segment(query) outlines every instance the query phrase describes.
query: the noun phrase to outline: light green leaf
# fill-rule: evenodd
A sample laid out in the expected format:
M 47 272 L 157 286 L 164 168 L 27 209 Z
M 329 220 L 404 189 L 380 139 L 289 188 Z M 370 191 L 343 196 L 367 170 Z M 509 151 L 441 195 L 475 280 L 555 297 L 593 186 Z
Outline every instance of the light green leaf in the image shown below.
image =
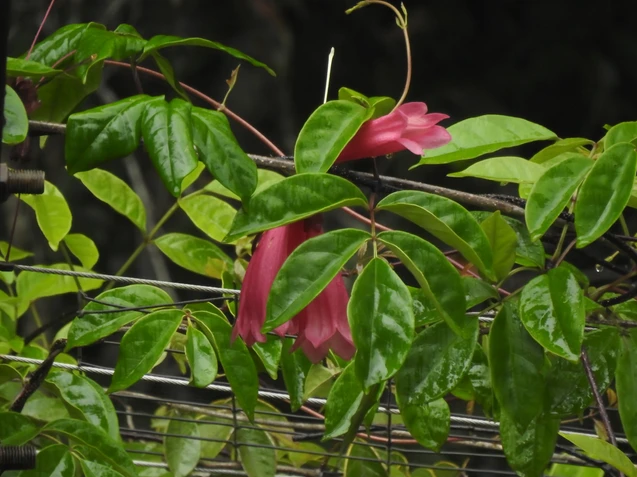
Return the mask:
M 447 440 L 450 428 L 450 410 L 448 404 L 443 398 L 439 398 L 431 402 L 418 402 L 412 401 L 408 403 L 403 402 L 401 398 L 397 398 L 398 405 L 404 422 L 407 429 L 418 442 L 422 446 L 433 450 L 437 452 Z
M 621 420 L 624 431 L 633 449 L 637 448 L 637 404 L 635 400 L 635 396 L 637 391 L 637 329 L 633 328 L 628 333 L 622 340 L 622 350 L 618 360 L 615 378 L 617 395 Z
M 493 270 L 498 281 L 502 280 L 508 275 L 516 261 L 516 253 L 518 237 L 513 229 L 501 215 L 500 211 L 496 211 L 481 223 L 481 227 L 485 233 L 491 245 L 493 256 Z
M 595 142 L 584 138 L 565 138 L 557 141 L 541 150 L 529 160 L 534 163 L 546 165 L 547 162 L 565 153 L 576 151 L 583 146 L 593 145 Z
M 237 213 L 235 209 L 226 202 L 218 198 L 208 195 L 201 195 L 190 195 L 179 201 L 179 205 L 197 227 L 214 240 L 218 242 L 223 242 L 231 227 L 233 221 Z
M 5 85 L 5 96 L 3 117 L 5 122 L 2 131 L 2 142 L 9 145 L 19 144 L 25 140 L 28 132 L 28 119 L 26 111 L 21 99 L 18 95 L 9 85 Z
M 621 143 L 633 143 L 637 138 L 637 121 L 632 121 L 628 122 L 622 122 L 612 127 L 607 133 L 604 139 L 604 149 L 607 150 L 616 144 Z
M 564 432 L 559 432 L 559 435 L 584 450 L 588 456 L 594 459 L 600 460 L 610 465 L 624 473 L 628 477 L 637 477 L 637 469 L 628 457 L 619 449 L 611 444 L 596 437 L 588 436 L 579 434 Z
M 199 425 L 195 422 L 177 419 L 170 419 L 166 433 L 168 434 L 164 439 L 164 450 L 166 461 L 175 477 L 186 477 L 195 467 L 200 458 L 202 441 L 200 440 Z M 173 417 L 183 418 L 189 416 L 182 416 L 176 413 Z
M 218 365 L 216 355 L 212 346 L 207 337 L 200 331 L 192 326 L 188 326 L 187 331 L 187 341 L 185 350 L 187 359 L 191 370 L 191 384 L 197 387 L 204 387 L 213 382 L 217 375 Z
M 39 62 L 25 59 L 7 57 L 6 71 L 7 77 L 28 77 L 37 78 L 54 76 L 62 73 L 62 70 L 52 68 Z
M 472 165 L 462 171 L 454 173 L 448 174 L 449 177 L 474 177 L 504 183 L 534 183 L 542 174 L 544 170 L 541 166 L 520 157 L 497 157 L 483 160 Z
M 255 195 L 271 185 L 284 179 L 284 176 L 276 172 L 265 169 L 258 169 L 257 173 L 258 177 L 257 187 L 254 192 Z M 204 191 L 232 199 L 240 200 L 239 196 L 225 187 L 218 181 L 214 180 L 204 187 Z
M 249 477 L 274 477 L 276 473 L 276 455 L 273 443 L 267 433 L 259 429 L 240 428 L 235 431 L 238 444 L 244 444 L 239 447 L 239 457 L 243 468 Z
M 186 269 L 199 274 L 213 278 L 220 279 L 224 270 L 232 269 L 232 261 L 224 252 L 211 242 L 190 235 L 178 233 L 170 233 L 155 239 L 153 243 L 172 261 L 178 265 Z
M 79 259 L 85 269 L 92 269 L 99 259 L 99 252 L 93 240 L 82 234 L 69 234 L 64 237 L 64 242 L 72 254 Z
M 21 195 L 19 198 L 32 208 L 35 212 L 38 225 L 40 229 L 48 241 L 51 248 L 56 252 L 60 242 L 67 234 L 70 230 L 71 226 L 72 218 L 71 212 L 64 197 L 54 185 L 46 180 L 44 193 L 40 195 Z
M 28 302 L 33 301 L 40 298 L 79 291 L 74 277 L 67 276 L 26 271 L 22 271 L 18 276 L 16 282 L 16 288 L 18 297 L 22 300 Z M 102 280 L 83 278 L 78 278 L 82 291 L 89 291 L 101 287 Z M 40 267 L 62 270 L 70 270 L 69 265 L 64 263 L 51 265 L 40 265 Z M 91 271 L 78 266 L 73 266 L 74 271 L 83 272 L 89 272 Z
M 284 381 L 287 390 L 290 397 L 290 406 L 293 411 L 297 411 L 304 402 L 304 393 L 306 377 L 311 367 L 311 363 L 300 348 L 291 353 L 290 350 L 294 341 L 290 338 L 283 339 L 283 348 L 281 356 L 281 368 Z

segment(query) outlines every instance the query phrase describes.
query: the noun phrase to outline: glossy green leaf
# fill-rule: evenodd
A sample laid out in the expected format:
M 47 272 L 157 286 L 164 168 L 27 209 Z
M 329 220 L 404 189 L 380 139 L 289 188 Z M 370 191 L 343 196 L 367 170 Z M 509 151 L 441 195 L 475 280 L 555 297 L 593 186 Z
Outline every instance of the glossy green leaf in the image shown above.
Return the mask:
M 474 177 L 504 183 L 534 183 L 542 174 L 544 170 L 541 166 L 520 157 L 510 156 L 498 157 L 483 160 L 472 165 L 462 171 L 448 174 L 449 177 Z
M 70 419 L 65 419 L 52 422 L 48 424 L 42 429 L 42 433 L 50 434 L 53 433 L 59 433 L 67 437 L 88 447 L 93 453 L 101 458 L 103 463 L 107 463 L 117 471 L 125 476 L 129 476 L 133 477 L 137 475 L 136 469 L 130 457 L 119 442 L 113 440 L 106 432 L 90 423 L 78 420 Z
M 139 380 L 142 376 L 150 371 L 164 352 L 183 318 L 182 310 L 169 309 L 156 311 L 140 318 L 124 335 L 121 340 L 119 357 L 114 372 L 111 384 L 108 391 L 110 393 L 127 388 Z
M 462 279 L 463 288 L 465 292 L 466 308 L 470 309 L 479 304 L 489 299 L 498 299 L 499 297 L 498 291 L 491 285 L 483 280 L 472 277 L 463 276 Z
M 545 233 L 568 204 L 573 194 L 588 172 L 593 165 L 593 161 L 579 154 L 572 153 L 570 157 L 546 170 L 533 187 L 529 196 L 525 210 L 526 223 L 532 238 L 536 240 Z
M 584 334 L 585 314 L 583 292 L 574 276 L 567 268 L 558 267 L 548 271 L 548 273 L 537 277 L 528 282 L 522 291 L 520 302 L 520 317 L 524 325 L 533 338 L 546 349 L 557 355 L 576 362 L 579 358 Z
M 153 164 L 169 192 L 176 197 L 180 195 L 184 178 L 196 167 L 198 160 L 193 143 L 191 123 L 191 105 L 183 100 L 176 98 L 169 103 L 161 97 L 147 103 L 141 118 L 141 128 L 144 145 Z
M 84 32 L 89 29 L 98 28 L 104 29 L 104 26 L 94 23 L 83 23 L 79 24 L 70 24 L 62 27 L 36 44 L 32 50 L 28 60 L 50 66 L 51 66 L 76 49 L 80 39 Z
M 175 92 L 185 100 L 189 102 L 189 98 L 187 94 L 181 84 L 177 79 L 173 68 L 169 60 L 164 57 L 157 51 L 153 51 L 151 54 L 152 57 L 167 83 L 172 87 Z
M 192 194 L 179 201 L 179 204 L 182 209 L 196 226 L 214 240 L 218 242 L 223 242 L 229 231 L 236 214 L 236 210 L 226 202 L 216 197 L 208 195 L 196 195 Z
M 549 130 L 541 126 L 523 119 L 499 115 L 485 115 L 464 120 L 447 128 L 452 137 L 452 141 L 447 145 L 431 151 L 427 151 L 427 155 L 422 158 L 418 165 L 423 164 L 443 164 L 477 157 L 487 153 L 535 141 L 555 139 L 556 135 Z
M 534 155 L 530 160 L 531 162 L 539 164 L 544 164 L 562 154 L 575 151 L 582 147 L 594 144 L 594 142 L 588 139 L 582 138 L 567 138 L 559 140 L 552 144 L 544 148 Z
M 75 461 L 69 449 L 66 445 L 58 444 L 54 444 L 43 449 L 36 455 L 36 467 L 32 470 L 27 470 L 20 473 L 20 477 L 33 477 L 44 476 L 67 477 L 74 477 L 76 472 L 75 465 Z
M 220 279 L 224 270 L 232 269 L 232 261 L 224 252 L 211 242 L 200 238 L 185 234 L 177 233 L 170 233 L 155 239 L 153 243 L 173 262 L 182 267 L 193 272 L 209 277 Z
M 91 170 L 75 174 L 75 177 L 79 179 L 86 188 L 99 200 L 106 203 L 117 212 L 125 216 L 144 233 L 146 232 L 146 211 L 143 203 L 139 197 L 128 184 L 110 172 L 96 168 Z
M 69 234 L 65 236 L 64 241 L 69 250 L 75 257 L 79 259 L 85 269 L 92 269 L 99 259 L 99 252 L 93 240 L 82 234 Z
M 620 216 L 627 204 L 630 197 L 637 168 L 637 153 L 634 145 L 627 143 L 619 143 L 606 150 L 595 162 L 579 191 L 575 207 L 575 227 L 577 235 L 577 247 L 581 248 L 595 241 L 607 231 Z
M 515 421 L 510 418 L 506 412 L 502 412 L 500 416 L 500 435 L 504 452 L 507 458 L 509 465 L 521 475 L 532 477 L 540 477 L 544 475 L 543 471 L 551 460 L 554 451 L 560 424 L 559 418 L 542 414 L 533 419 L 525 430 L 521 431 L 517 426 Z
M 478 321 L 474 318 L 471 332 L 465 337 L 459 336 L 445 323 L 438 323 L 427 328 L 415 338 L 403 366 L 396 375 L 396 391 L 397 399 L 405 406 L 413 405 L 422 406 L 444 396 L 459 383 L 470 367 L 477 340 L 478 326 Z
M 283 348 L 281 356 L 281 368 L 284 381 L 287 391 L 290 397 L 290 404 L 292 411 L 297 411 L 304 402 L 304 393 L 306 377 L 311 367 L 311 363 L 300 348 L 291 353 L 290 350 L 293 344 L 293 340 L 286 337 L 283 341 Z
M 350 427 L 352 420 L 362 401 L 364 393 L 361 383 L 357 377 L 354 362 L 346 367 L 334 383 L 330 390 L 325 408 L 325 433 L 323 439 L 331 439 L 346 433 Z
M 5 85 L 4 117 L 4 126 L 2 129 L 2 143 L 12 145 L 21 143 L 25 140 L 28 132 L 28 119 L 26 111 L 21 99 L 18 95 L 9 85 Z
M 88 110 L 73 114 L 68 119 L 65 137 L 65 153 L 67 168 L 71 174 L 92 169 L 103 162 L 127 156 L 135 151 L 139 144 L 141 136 L 141 123 L 140 119 L 147 105 L 154 99 L 147 95 L 137 95 Z
M 375 257 L 365 267 L 354 284 L 347 312 L 354 343 L 357 349 L 355 361 L 356 373 L 365 390 L 393 376 L 401 367 L 412 343 L 414 331 L 414 318 L 410 292 L 386 261 Z
M 633 141 L 637 140 L 637 121 L 631 121 L 629 122 L 622 122 L 612 127 L 607 133 L 604 139 L 604 149 L 607 150 L 616 144 L 621 143 L 633 143 Z
M 18 297 L 25 302 L 30 302 L 40 298 L 79 291 L 75 277 L 51 274 L 45 274 L 37 272 L 23 271 L 18 276 L 16 282 L 16 288 Z M 78 278 L 82 291 L 89 291 L 100 287 L 103 282 L 97 279 Z M 40 265 L 40 267 L 64 270 L 70 270 L 69 264 L 63 263 L 62 264 L 46 265 Z M 78 272 L 89 272 L 91 271 L 75 265 L 73 269 Z
M 416 328 L 426 325 L 439 322 L 443 320 L 443 318 L 430 297 L 426 295 L 421 288 L 408 287 L 410 293 L 412 298 L 412 306 L 414 314 Z
M 334 163 L 341 152 L 367 119 L 373 111 L 353 102 L 344 100 L 335 100 L 324 103 L 315 110 L 305 123 L 299 134 L 295 145 L 294 156 L 295 165 L 297 173 L 312 172 L 326 172 Z
M 2 426 L 0 426 L 0 440 L 3 445 L 23 445 L 35 437 L 38 433 L 39 429 L 31 419 L 25 415 L 14 412 L 6 411 L 8 412 L 0 412 L 0 422 L 2 422 Z
M 89 461 L 85 459 L 79 459 L 79 462 L 82 468 L 85 477 L 120 477 L 123 475 L 110 467 L 96 462 Z
M 284 176 L 276 172 L 265 169 L 258 169 L 257 171 L 258 179 L 257 186 L 254 192 L 255 194 L 270 186 L 271 185 L 284 179 Z M 211 193 L 225 197 L 239 200 L 240 198 L 234 193 L 226 188 L 218 181 L 214 180 L 205 187 L 204 190 Z
M 225 375 L 237 398 L 239 404 L 248 417 L 252 420 L 254 416 L 254 409 L 257 401 L 258 387 L 258 378 L 256 368 L 248 350 L 243 341 L 239 338 L 232 343 L 231 338 L 232 327 L 220 312 L 216 314 L 205 311 L 197 311 L 192 314 L 204 333 L 215 347 Z
M 440 315 L 456 333 L 463 334 L 468 331 L 472 334 L 472 325 L 467 330 L 466 306 L 464 292 L 460 275 L 440 250 L 430 243 L 414 235 L 399 231 L 390 231 L 379 233 L 378 239 L 390 249 L 415 277 L 425 294 L 437 309 Z
M 481 223 L 481 227 L 485 233 L 491 245 L 493 258 L 493 270 L 498 281 L 504 279 L 510 272 L 516 260 L 516 253 L 518 238 L 514 230 L 501 215 L 500 211 L 496 211 Z
M 266 320 L 262 328 L 264 332 L 271 331 L 294 317 L 319 295 L 341 270 L 346 263 L 371 236 L 368 232 L 355 229 L 341 229 L 316 236 L 307 240 L 294 250 L 281 267 L 272 285 L 267 305 Z
M 278 376 L 278 370 L 281 359 L 282 351 L 282 342 L 280 338 L 276 336 L 268 335 L 267 334 L 265 343 L 256 343 L 252 346 L 252 350 L 255 352 L 261 361 L 266 371 L 272 379 L 276 380 Z
M 193 470 L 200 458 L 201 452 L 201 443 L 199 431 L 199 425 L 195 422 L 177 419 L 171 419 L 169 423 L 164 441 L 164 452 L 169 468 L 175 477 L 185 477 Z M 177 414 L 172 417 L 190 417 Z
M 624 473 L 628 477 L 637 477 L 637 469 L 628 457 L 619 449 L 611 444 L 596 437 L 579 434 L 564 432 L 559 432 L 560 436 L 584 450 L 588 456 L 594 459 L 602 461 L 610 465 Z
M 263 63 L 258 61 L 251 57 L 233 48 L 224 45 L 220 43 L 200 38 L 182 38 L 177 36 L 167 35 L 158 35 L 151 38 L 146 44 L 139 60 L 140 61 L 153 52 L 164 48 L 176 46 L 197 46 L 220 50 L 234 57 L 248 62 L 254 66 L 263 68 L 273 76 L 276 76 L 273 70 Z
M 357 477 L 361 476 L 370 477 L 388 477 L 387 471 L 382 464 L 383 460 L 375 447 L 371 447 L 366 443 L 361 444 L 353 443 L 349 447 L 347 452 L 343 469 L 343 477 Z
M 418 442 L 422 446 L 433 450 L 437 452 L 446 441 L 449 434 L 450 426 L 450 410 L 446 401 L 442 398 L 435 399 L 432 402 L 412 401 L 408 403 L 403 402 L 403 398 L 397 396 L 398 405 L 404 422 L 407 429 Z
M 218 369 L 218 365 L 216 355 L 210 342 L 206 336 L 200 331 L 192 326 L 188 326 L 187 333 L 187 341 L 185 350 L 187 359 L 191 370 L 191 384 L 197 387 L 204 387 L 211 383 L 216 377 Z
M 481 346 L 477 345 L 475 349 L 471 365 L 466 375 L 471 385 L 474 395 L 475 400 L 481 405 L 484 412 L 488 415 L 492 414 L 493 404 L 494 399 L 489 366 L 487 355 Z
M 257 185 L 257 169 L 255 164 L 239 146 L 233 134 L 226 116 L 220 112 L 194 107 L 192 113 L 193 139 L 200 159 L 206 166 L 216 180 L 245 201 L 249 199 Z
M 249 477 L 274 477 L 276 473 L 276 457 L 274 445 L 267 433 L 262 430 L 256 429 L 240 428 L 236 430 L 236 438 L 238 443 L 243 444 L 238 448 L 239 457 L 242 466 L 244 470 Z
M 40 229 L 48 241 L 51 248 L 56 252 L 60 241 L 67 235 L 71 227 L 72 217 L 71 212 L 64 197 L 54 185 L 46 180 L 44 193 L 40 195 L 21 195 L 19 198 L 32 208 L 35 212 L 38 225 Z
M 493 258 L 490 244 L 479 224 L 467 210 L 457 203 L 449 199 L 432 194 L 416 191 L 399 191 L 386 197 L 377 205 L 377 209 L 391 211 L 417 224 L 442 241 L 458 250 L 465 258 L 475 265 L 490 278 L 494 278 L 493 265 Z
M 205 166 L 202 162 L 198 162 L 196 167 L 185 177 L 182 183 L 182 192 L 187 191 L 199 178 L 201 174 L 205 168 Z
M 153 286 L 137 284 L 112 289 L 102 293 L 96 297 L 99 302 L 90 302 L 84 308 L 81 316 L 74 319 L 68 333 L 68 342 L 67 349 L 91 344 L 115 332 L 125 325 L 142 316 L 142 312 L 138 310 L 116 311 L 122 308 L 133 308 L 146 307 L 151 310 L 153 306 L 169 306 L 172 302 L 171 297 L 164 291 Z M 112 311 L 112 313 L 105 313 L 105 311 Z
M 367 200 L 361 191 L 349 181 L 333 175 L 318 173 L 306 173 L 292 176 L 273 184 L 251 198 L 248 211 L 242 210 L 237 213 L 231 229 L 225 241 L 234 240 L 244 236 L 258 233 L 265 230 L 297 221 L 319 213 L 347 206 L 367 207 Z
M 112 403 L 109 398 L 98 384 L 86 377 L 69 372 L 52 369 L 47 376 L 47 381 L 55 386 L 60 393 L 62 399 L 81 413 L 85 420 L 103 429 L 115 442 L 120 440 L 118 417 Z
M 488 351 L 492 385 L 495 395 L 502 410 L 508 414 L 518 429 L 523 430 L 542 412 L 545 386 L 542 370 L 544 365 L 544 355 L 542 347 L 528 334 L 517 314 L 517 310 L 507 302 L 496 316 L 490 330 Z
M 634 328 L 629 331 L 627 336 L 622 339 L 622 350 L 617 363 L 616 376 L 616 388 L 621 420 L 624 431 L 633 449 L 637 448 L 637 403 L 635 399 L 637 391 L 637 329 Z

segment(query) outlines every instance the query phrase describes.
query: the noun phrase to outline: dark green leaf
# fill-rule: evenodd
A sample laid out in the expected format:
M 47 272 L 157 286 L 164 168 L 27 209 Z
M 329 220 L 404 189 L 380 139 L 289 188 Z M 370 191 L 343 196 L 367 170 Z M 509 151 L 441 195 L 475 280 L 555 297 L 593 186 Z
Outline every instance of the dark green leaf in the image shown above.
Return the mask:
M 267 305 L 266 321 L 262 328 L 264 332 L 271 331 L 294 317 L 319 295 L 341 270 L 346 263 L 371 236 L 368 232 L 355 229 L 342 229 L 323 234 L 307 240 L 294 250 L 281 267 L 272 285 Z
M 637 155 L 634 145 L 627 143 L 619 143 L 606 150 L 595 162 L 579 191 L 575 207 L 575 227 L 577 235 L 577 247 L 582 248 L 596 240 L 607 231 L 620 216 L 627 204 L 630 197 L 637 168 Z
M 84 473 L 85 477 L 121 477 L 122 474 L 112 469 L 111 467 L 84 459 L 79 459 L 82 469 Z
M 127 324 L 143 315 L 141 311 L 134 310 L 118 312 L 119 308 L 151 307 L 159 305 L 166 306 L 173 302 L 169 295 L 161 289 L 147 285 L 131 285 L 124 287 L 117 288 L 104 292 L 96 297 L 99 302 L 90 302 L 83 310 L 83 315 L 75 319 L 72 323 L 68 335 L 68 342 L 67 349 L 88 345 L 115 332 Z M 113 311 L 113 313 L 102 313 L 107 310 Z M 93 310 L 99 313 L 92 314 Z
M 426 295 L 421 288 L 408 287 L 410 293 L 412 298 L 412 304 L 415 320 L 415 327 L 418 328 L 422 326 L 442 321 L 443 317 L 437 309 L 431 298 Z
M 2 422 L 2 426 L 0 426 L 0 441 L 4 445 L 23 445 L 35 437 L 39 433 L 39 429 L 29 417 L 15 412 L 0 412 L 0 422 Z
M 413 222 L 423 228 L 442 241 L 458 250 L 465 258 L 475 265 L 490 278 L 495 278 L 492 268 L 493 262 L 491 247 L 487 238 L 479 224 L 469 212 L 460 205 L 449 199 L 432 194 L 416 191 L 401 191 L 390 194 L 377 205 L 377 209 L 391 211 Z
M 252 197 L 249 204 L 249 211 L 242 210 L 238 212 L 226 240 L 234 240 L 244 236 L 258 233 L 265 230 L 297 221 L 319 213 L 347 206 L 367 206 L 367 201 L 361 190 L 345 179 L 332 175 L 320 173 L 306 173 L 289 177 L 268 187 Z
M 589 139 L 581 138 L 567 138 L 556 141 L 554 144 L 548 146 L 541 150 L 532 157 L 529 161 L 539 164 L 543 164 L 564 153 L 575 151 L 583 146 L 591 145 L 595 143 Z
M 445 146 L 431 151 L 427 151 L 427 155 L 422 158 L 419 164 L 441 164 L 474 158 L 487 153 L 535 141 L 555 139 L 556 135 L 544 127 L 520 118 L 497 115 L 487 115 L 467 119 L 449 127 L 448 131 L 452 137 L 452 141 Z
M 545 233 L 568 204 L 573 194 L 588 172 L 593 165 L 593 161 L 579 154 L 571 153 L 570 157 L 546 170 L 536 183 L 530 193 L 525 210 L 525 219 L 532 238 L 536 240 Z
M 257 186 L 257 169 L 254 163 L 241 148 L 233 134 L 226 116 L 220 112 L 194 107 L 192 113 L 193 139 L 200 159 L 206 166 L 216 180 L 243 200 L 247 202 Z
M 480 279 L 463 276 L 462 279 L 463 288 L 465 292 L 466 308 L 469 309 L 491 298 L 494 299 L 498 299 L 499 297 L 498 291 L 490 284 Z
M 507 413 L 519 429 L 523 431 L 542 411 L 545 386 L 542 370 L 544 365 L 544 355 L 542 347 L 529 335 L 519 318 L 514 307 L 507 302 L 500 311 L 490 329 L 488 352 L 492 383 L 495 395 L 503 411 Z
M 199 274 L 213 278 L 220 279 L 224 270 L 232 269 L 232 261 L 224 252 L 211 242 L 200 238 L 185 234 L 177 233 L 170 233 L 155 239 L 153 243 L 172 261 L 178 265 L 186 269 Z
M 397 397 L 398 405 L 406 427 L 411 434 L 418 442 L 422 446 L 433 450 L 437 452 L 446 441 L 449 434 L 450 426 L 450 410 L 446 401 L 442 397 L 431 402 L 416 402 L 404 403 L 401 398 Z
M 489 367 L 488 359 L 482 347 L 478 344 L 475 349 L 471 365 L 466 375 L 472 387 L 476 401 L 482 406 L 484 412 L 488 415 L 492 413 L 493 405 L 493 392 Z
M 218 198 L 208 195 L 192 194 L 179 201 L 179 205 L 197 227 L 214 240 L 218 242 L 223 242 L 229 231 L 236 214 L 236 210 L 226 202 Z
M 311 367 L 311 363 L 300 348 L 291 353 L 290 351 L 293 341 L 289 338 L 285 338 L 283 342 L 283 348 L 281 356 L 281 366 L 283 378 L 290 398 L 290 406 L 293 411 L 299 410 L 304 401 L 304 393 L 306 377 Z
M 187 333 L 187 341 L 185 350 L 187 359 L 191 370 L 191 383 L 198 387 L 204 387 L 211 383 L 216 378 L 218 367 L 216 355 L 212 346 L 207 337 L 200 331 L 192 326 L 188 326 Z
M 633 449 L 637 449 L 637 403 L 635 398 L 637 395 L 637 329 L 633 328 L 622 341 L 622 351 L 617 362 L 616 379 L 616 388 L 621 420 L 624 431 Z
M 365 390 L 393 376 L 401 367 L 406 357 L 413 339 L 414 329 L 414 318 L 410 294 L 407 288 L 385 260 L 374 258 L 365 267 L 354 284 L 347 311 L 353 339 L 357 350 L 355 360 L 356 373 Z
M 501 215 L 500 211 L 496 211 L 481 223 L 481 227 L 485 233 L 491 245 L 493 257 L 493 268 L 497 280 L 503 280 L 510 272 L 516 260 L 517 236 L 513 229 Z
M 38 225 L 40 229 L 48 241 L 51 248 L 56 252 L 60 241 L 67 235 L 70 230 L 72 221 L 72 214 L 64 197 L 54 185 L 46 180 L 45 185 L 44 193 L 37 195 L 21 195 L 19 198 L 32 208 L 35 212 Z
M 598 438 L 575 433 L 559 432 L 559 435 L 584 450 L 588 456 L 594 459 L 603 461 L 624 473 L 628 477 L 637 477 L 637 469 L 628 457 L 621 450 L 609 443 Z
M 77 48 L 77 45 L 81 37 L 86 30 L 98 28 L 105 29 L 103 25 L 92 23 L 84 23 L 80 24 L 74 24 L 66 25 L 56 31 L 35 45 L 29 57 L 30 61 L 37 62 L 49 66 L 54 64 Z
M 141 136 L 141 123 L 140 119 L 147 105 L 155 99 L 147 95 L 136 95 L 122 100 L 70 115 L 68 120 L 65 138 L 65 154 L 67 167 L 71 174 L 92 169 L 101 163 L 109 160 L 124 157 L 134 152 L 138 147 Z
M 325 433 L 322 439 L 331 439 L 346 433 L 350 427 L 352 420 L 362 401 L 364 393 L 362 386 L 356 375 L 354 362 L 346 367 L 334 383 L 330 390 L 325 408 Z
M 184 313 L 180 310 L 170 309 L 156 311 L 140 318 L 125 334 L 121 340 L 119 356 L 108 392 L 110 393 L 127 388 L 139 380 L 142 376 L 150 371 L 164 352 L 182 320 Z
M 253 350 L 257 355 L 261 361 L 266 371 L 272 379 L 276 380 L 278 376 L 278 369 L 281 358 L 282 350 L 282 342 L 280 338 L 272 335 L 266 335 L 267 342 L 263 343 L 255 343 L 252 347 Z
M 22 301 L 27 302 L 34 301 L 39 298 L 74 292 L 78 292 L 78 287 L 74 277 L 27 271 L 22 271 L 18 276 L 16 282 L 16 288 L 18 296 Z M 78 278 L 82 291 L 89 291 L 101 287 L 102 280 L 83 278 Z M 40 264 L 40 267 L 62 270 L 70 270 L 69 265 L 65 263 L 44 266 Z M 74 265 L 73 269 L 78 272 L 90 272 L 90 271 Z
M 199 425 L 195 422 L 187 420 L 170 419 L 166 434 L 168 434 L 164 439 L 164 449 L 166 460 L 170 469 L 175 477 L 185 477 L 193 470 L 200 458 L 201 450 L 201 443 L 199 431 Z M 172 417 L 190 417 L 176 414 Z
M 141 119 L 142 123 L 141 128 L 145 147 L 154 165 L 166 187 L 173 196 L 178 197 L 182 191 L 182 183 L 184 179 L 196 166 L 198 159 L 193 144 L 191 125 L 191 105 L 183 100 L 176 98 L 169 103 L 162 98 L 156 98 L 147 104 Z
M 483 160 L 472 165 L 462 171 L 448 174 L 449 177 L 474 177 L 494 181 L 501 183 L 535 183 L 545 170 L 541 166 L 520 157 L 510 156 L 505 157 L 497 157 Z
M 19 144 L 25 140 L 28 132 L 28 119 L 26 111 L 21 99 L 18 95 L 9 85 L 5 85 L 4 118 L 4 126 L 2 129 L 2 142 L 10 145 Z
M 583 292 L 574 276 L 567 268 L 558 267 L 550 270 L 547 274 L 539 276 L 528 282 L 522 291 L 520 302 L 520 317 L 525 327 L 534 339 L 549 351 L 572 361 L 578 361 L 584 334 L 585 316 Z
M 377 238 L 393 252 L 415 277 L 425 294 L 435 306 L 440 314 L 455 332 L 462 334 L 468 331 L 472 334 L 472 325 L 467 331 L 466 303 L 460 275 L 440 250 L 430 243 L 414 235 L 399 231 L 381 232 Z
M 200 38 L 184 38 L 168 35 L 158 35 L 151 38 L 145 45 L 143 53 L 139 60 L 140 61 L 153 52 L 167 47 L 180 46 L 197 46 L 220 50 L 225 52 L 236 58 L 246 61 L 255 66 L 263 68 L 273 76 L 276 76 L 273 70 L 263 63 L 258 61 L 251 57 L 233 48 L 208 40 Z
M 607 150 L 616 144 L 621 143 L 631 143 L 637 139 L 637 121 L 632 121 L 630 122 L 622 122 L 612 127 L 607 133 L 604 139 L 604 148 Z
M 336 160 L 341 152 L 367 119 L 373 111 L 353 102 L 344 100 L 336 100 L 327 102 L 317 108 L 308 119 L 301 130 L 297 139 L 294 152 L 294 160 L 297 173 L 312 172 L 327 172 Z
M 164 57 L 157 51 L 153 51 L 151 54 L 164 78 L 174 90 L 178 94 L 185 100 L 189 102 L 189 97 L 180 83 L 176 78 L 173 68 L 169 60 Z
M 58 444 L 46 447 L 37 454 L 36 461 L 36 465 L 35 469 L 21 472 L 19 477 L 35 477 L 44 476 L 67 477 L 74 477 L 75 473 L 75 462 L 73 456 L 66 445 Z
M 267 433 L 258 429 L 239 428 L 235 431 L 238 444 L 242 444 L 238 450 L 241 463 L 244 470 L 249 477 L 274 477 L 276 473 L 276 457 L 274 445 Z
M 87 269 L 92 269 L 99 259 L 99 252 L 93 240 L 82 234 L 69 234 L 65 236 L 64 241 L 69 250 L 75 257 L 79 259 L 83 267 Z

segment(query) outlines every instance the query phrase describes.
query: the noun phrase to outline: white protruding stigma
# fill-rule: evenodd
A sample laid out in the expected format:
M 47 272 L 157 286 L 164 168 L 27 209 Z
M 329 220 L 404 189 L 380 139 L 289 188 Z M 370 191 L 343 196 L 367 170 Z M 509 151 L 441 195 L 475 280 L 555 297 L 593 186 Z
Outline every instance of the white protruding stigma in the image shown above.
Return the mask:
M 331 73 L 331 69 L 335 51 L 334 47 L 332 47 L 328 56 L 328 62 L 326 78 L 324 97 L 324 104 L 327 102 L 329 87 Z

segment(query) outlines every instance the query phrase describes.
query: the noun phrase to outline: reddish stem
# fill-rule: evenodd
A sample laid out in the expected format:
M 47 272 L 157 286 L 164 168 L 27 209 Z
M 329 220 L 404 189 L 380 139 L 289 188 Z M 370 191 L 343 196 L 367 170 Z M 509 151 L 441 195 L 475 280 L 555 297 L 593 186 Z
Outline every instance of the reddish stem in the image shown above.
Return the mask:
M 55 2 L 55 0 L 51 0 L 51 1 L 47 10 L 44 17 L 41 22 L 35 36 L 28 52 L 25 58 L 27 60 L 29 59 L 32 51 L 38 39 L 44 25 L 50 13 Z

